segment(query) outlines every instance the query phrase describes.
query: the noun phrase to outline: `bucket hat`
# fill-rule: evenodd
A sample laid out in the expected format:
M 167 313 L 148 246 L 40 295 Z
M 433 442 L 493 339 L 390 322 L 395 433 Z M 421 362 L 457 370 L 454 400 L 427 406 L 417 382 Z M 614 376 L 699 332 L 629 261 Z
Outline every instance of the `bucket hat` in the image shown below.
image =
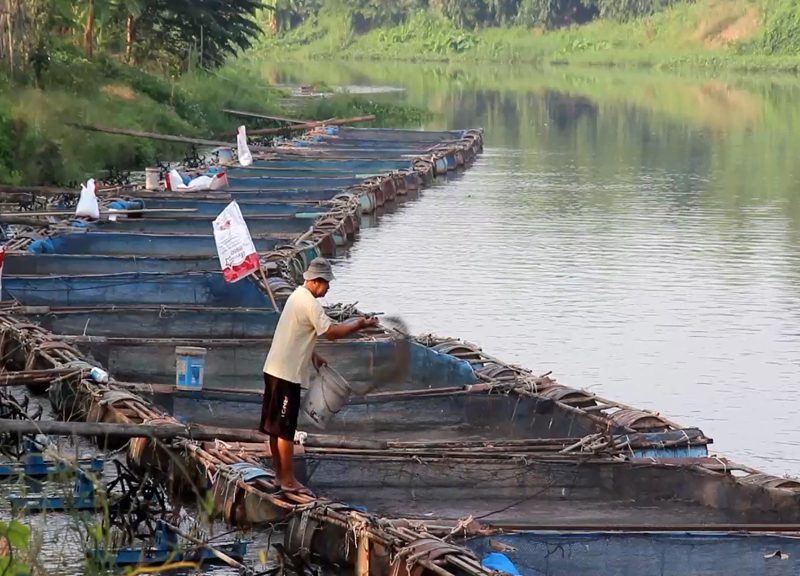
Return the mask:
M 326 259 L 319 257 L 312 260 L 306 272 L 304 272 L 303 277 L 306 280 L 312 280 L 320 278 L 330 282 L 335 278 L 330 264 Z

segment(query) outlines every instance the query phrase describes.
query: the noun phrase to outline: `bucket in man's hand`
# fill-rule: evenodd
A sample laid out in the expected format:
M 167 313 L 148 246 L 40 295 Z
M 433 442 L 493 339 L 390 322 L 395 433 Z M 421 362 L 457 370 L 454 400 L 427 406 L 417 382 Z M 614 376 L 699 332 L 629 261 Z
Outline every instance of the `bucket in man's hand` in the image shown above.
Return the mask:
M 332 418 L 347 402 L 352 392 L 350 385 L 338 372 L 328 366 L 322 366 L 319 371 L 320 377 L 316 383 L 311 385 L 304 398 L 301 407 L 302 416 L 319 429 L 325 429 Z

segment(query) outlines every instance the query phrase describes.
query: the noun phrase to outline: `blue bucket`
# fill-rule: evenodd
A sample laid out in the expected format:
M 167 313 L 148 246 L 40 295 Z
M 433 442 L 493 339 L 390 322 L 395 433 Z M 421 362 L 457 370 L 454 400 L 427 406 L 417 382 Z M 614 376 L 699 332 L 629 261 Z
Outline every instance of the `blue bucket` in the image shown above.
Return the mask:
M 176 360 L 176 388 L 180 390 L 192 390 L 197 391 L 202 390 L 203 385 L 204 362 L 207 349 L 198 347 L 179 346 L 175 348 Z

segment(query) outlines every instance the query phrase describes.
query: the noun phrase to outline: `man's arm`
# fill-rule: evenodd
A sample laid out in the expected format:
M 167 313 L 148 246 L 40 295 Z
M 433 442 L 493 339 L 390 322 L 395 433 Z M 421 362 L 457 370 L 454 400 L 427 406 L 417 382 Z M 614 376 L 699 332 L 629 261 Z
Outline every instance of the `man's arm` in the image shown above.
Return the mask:
M 371 327 L 377 326 L 378 322 L 377 318 L 370 318 L 360 317 L 336 324 L 332 324 L 324 334 L 324 338 L 331 341 L 344 338 L 355 332 Z
M 360 317 L 338 324 L 332 324 L 324 334 L 325 338 L 332 341 L 338 339 L 343 338 L 357 331 L 370 327 L 377 326 L 378 322 L 376 318 L 368 318 Z M 328 364 L 327 360 L 314 350 L 312 353 L 312 364 L 317 371 L 323 366 Z
M 319 372 L 320 368 L 327 365 L 328 363 L 326 359 L 320 355 L 314 350 L 312 353 L 312 364 L 316 371 Z

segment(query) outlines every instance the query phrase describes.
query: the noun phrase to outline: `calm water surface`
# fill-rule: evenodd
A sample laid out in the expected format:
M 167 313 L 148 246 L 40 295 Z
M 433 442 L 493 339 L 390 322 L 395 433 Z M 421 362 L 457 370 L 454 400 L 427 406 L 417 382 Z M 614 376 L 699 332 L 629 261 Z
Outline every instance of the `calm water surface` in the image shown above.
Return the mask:
M 271 67 L 270 76 L 290 80 L 387 84 L 391 80 L 408 88 L 402 99 L 438 113 L 425 128 L 485 126 L 487 150 L 470 170 L 381 218 L 337 265 L 337 278 L 328 301 L 358 301 L 363 309 L 401 315 L 414 332 L 464 337 L 503 359 L 543 372 L 551 370 L 560 382 L 638 407 L 655 410 L 685 425 L 698 426 L 715 439 L 713 450 L 771 473 L 800 475 L 800 242 L 800 84 L 789 80 L 680 78 L 657 74 L 492 68 L 488 70 L 367 65 L 295 65 Z

